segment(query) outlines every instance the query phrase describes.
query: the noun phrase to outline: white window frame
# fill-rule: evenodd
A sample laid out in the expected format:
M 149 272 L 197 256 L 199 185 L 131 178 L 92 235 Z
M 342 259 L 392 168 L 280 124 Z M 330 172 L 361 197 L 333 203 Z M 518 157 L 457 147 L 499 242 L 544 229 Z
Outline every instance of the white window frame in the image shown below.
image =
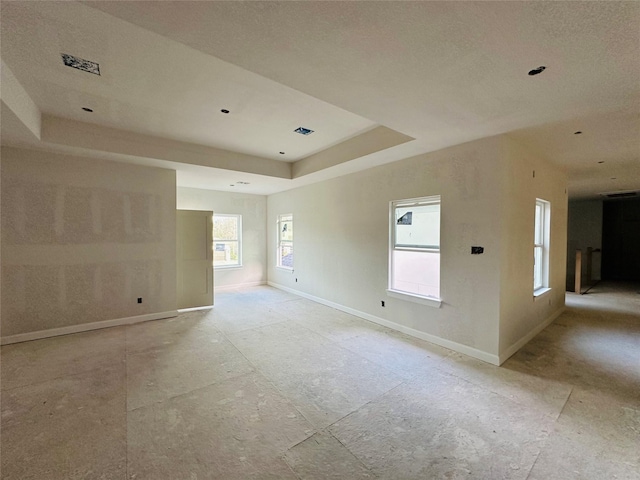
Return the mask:
M 549 202 L 542 199 L 536 198 L 534 214 L 534 236 L 533 259 L 533 286 L 534 296 L 538 296 L 549 291 L 549 262 L 550 240 L 550 224 L 551 206 Z
M 441 208 L 441 195 L 430 196 L 399 200 L 390 202 L 389 217 L 389 244 L 388 285 L 387 294 L 391 297 L 439 308 L 442 302 L 440 297 L 434 297 L 396 289 L 393 288 L 394 282 L 393 276 L 394 270 L 393 260 L 394 256 L 394 251 L 399 250 L 416 252 L 435 253 L 440 254 L 440 244 L 427 247 L 409 246 L 396 245 L 396 209 L 400 207 L 431 205 L 437 204 Z M 442 222 L 440 219 L 439 234 L 441 231 L 441 226 Z
M 238 214 L 222 214 L 214 213 L 213 218 L 214 231 L 213 232 L 214 254 L 214 269 L 220 269 L 239 268 L 243 266 L 242 263 L 242 215 Z M 216 265 L 215 260 L 215 246 L 216 242 L 238 242 L 238 259 L 236 264 Z M 215 221 L 216 217 L 220 217 L 235 218 L 237 223 L 237 239 L 221 239 L 216 237 L 215 226 Z
M 294 240 L 283 240 L 281 235 L 282 231 L 281 224 L 285 221 L 289 221 L 293 226 L 294 222 L 293 214 L 279 214 L 277 218 L 277 223 L 276 228 L 277 232 L 276 247 L 276 267 L 279 268 L 291 271 L 293 271 L 293 262 L 295 262 L 295 256 L 293 256 L 293 261 L 291 266 L 282 265 L 282 248 L 285 246 L 290 246 L 293 252 Z

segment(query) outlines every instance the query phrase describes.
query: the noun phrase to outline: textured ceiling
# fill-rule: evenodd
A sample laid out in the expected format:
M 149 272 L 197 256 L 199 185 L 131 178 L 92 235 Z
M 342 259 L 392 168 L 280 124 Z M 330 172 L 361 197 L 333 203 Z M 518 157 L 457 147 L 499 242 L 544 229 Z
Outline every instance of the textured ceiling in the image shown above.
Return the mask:
M 57 116 L 278 160 L 286 143 L 288 160 L 298 160 L 383 125 L 415 140 L 365 156 L 370 162 L 355 158 L 312 177 L 317 179 L 378 164 L 505 132 L 568 170 L 572 198 L 623 189 L 640 189 L 640 2 L 137 2 L 121 1 L 78 4 L 47 2 L 2 4 L 2 56 L 42 111 Z M 54 64 L 61 48 L 104 64 L 105 73 L 101 83 L 92 78 L 77 78 Z M 257 176 L 256 194 L 294 187 L 312 178 L 284 181 Z M 288 137 L 291 127 L 304 123 L 318 132 L 309 137 Z M 77 109 L 89 100 L 99 107 L 90 119 Z M 526 72 L 543 64 L 546 72 L 532 78 Z M 218 109 L 227 107 L 233 113 L 223 119 Z
M 2 6 L 2 57 L 44 113 L 152 135 L 286 161 L 302 158 L 375 126 L 373 122 L 211 56 L 82 5 L 39 1 L 37 5 L 12 2 Z M 101 77 L 62 67 L 60 53 L 68 53 L 101 64 Z M 301 126 L 309 126 L 317 132 L 308 137 L 294 134 L 293 130 Z M 93 108 L 93 115 L 81 110 L 83 106 Z M 221 114 L 221 109 L 230 110 L 229 114 Z

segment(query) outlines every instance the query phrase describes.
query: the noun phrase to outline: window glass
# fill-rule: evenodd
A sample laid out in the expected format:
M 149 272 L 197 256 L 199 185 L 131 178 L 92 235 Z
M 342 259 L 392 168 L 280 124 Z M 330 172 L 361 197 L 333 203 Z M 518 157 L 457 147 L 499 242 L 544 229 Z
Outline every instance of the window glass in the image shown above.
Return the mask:
M 437 204 L 395 207 L 395 247 L 439 249 L 440 237 L 440 205 Z
M 440 298 L 440 196 L 414 199 L 391 202 L 391 232 L 389 284 L 390 291 L 428 298 Z
M 536 245 L 541 245 L 543 242 L 543 214 L 544 206 L 538 201 L 536 205 L 535 216 L 535 237 L 534 241 Z
M 534 249 L 533 256 L 534 266 L 533 285 L 534 291 L 548 287 L 549 269 L 549 237 L 550 215 L 550 203 L 541 199 L 536 199 L 534 222 Z
M 214 214 L 214 267 L 218 267 L 241 266 L 241 234 L 242 226 L 241 215 Z
M 293 269 L 293 215 L 289 214 L 284 215 L 279 215 L 278 220 L 278 241 L 277 266 L 284 268 Z

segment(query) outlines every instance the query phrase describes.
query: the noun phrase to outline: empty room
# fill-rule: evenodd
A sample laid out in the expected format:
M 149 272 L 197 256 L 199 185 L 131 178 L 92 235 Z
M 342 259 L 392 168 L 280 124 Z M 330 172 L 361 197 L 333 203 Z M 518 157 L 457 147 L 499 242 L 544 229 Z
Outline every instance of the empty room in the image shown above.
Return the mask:
M 0 477 L 7 480 L 462 479 L 567 480 L 640 479 L 640 3 L 631 1 L 583 2 L 226 1 L 1 1 L 0 313 Z

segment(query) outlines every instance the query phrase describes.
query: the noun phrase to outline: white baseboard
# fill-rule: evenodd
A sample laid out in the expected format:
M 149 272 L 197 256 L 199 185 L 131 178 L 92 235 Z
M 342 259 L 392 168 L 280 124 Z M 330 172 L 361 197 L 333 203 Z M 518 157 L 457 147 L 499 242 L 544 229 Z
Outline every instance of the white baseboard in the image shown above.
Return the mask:
M 194 307 L 193 307 L 181 309 L 178 309 L 178 313 L 185 313 L 197 311 L 208 310 L 212 309 L 215 306 L 211 305 L 206 306 Z
M 124 325 L 129 325 L 147 321 L 175 317 L 179 314 L 176 309 L 171 311 L 161 312 L 129 317 L 101 321 L 62 327 L 8 336 L 0 338 L 0 344 L 5 345 L 70 334 Z
M 256 282 L 251 282 L 235 284 L 227 285 L 216 287 L 214 289 L 214 293 L 217 292 L 223 292 L 227 290 L 231 290 L 237 288 L 242 288 L 246 287 L 266 285 L 268 283 L 265 281 L 258 281 Z
M 486 362 L 495 365 L 500 365 L 498 355 L 488 353 L 463 344 L 458 343 L 405 326 L 382 318 L 311 295 L 270 281 L 269 280 L 268 285 L 308 299 L 316 302 L 345 312 L 372 322 L 406 334 L 452 350 Z
M 505 350 L 499 357 L 500 361 L 500 365 L 513 355 L 537 335 L 563 313 L 566 307 L 564 306 L 554 312 L 540 324 L 535 327 L 528 333 Z

